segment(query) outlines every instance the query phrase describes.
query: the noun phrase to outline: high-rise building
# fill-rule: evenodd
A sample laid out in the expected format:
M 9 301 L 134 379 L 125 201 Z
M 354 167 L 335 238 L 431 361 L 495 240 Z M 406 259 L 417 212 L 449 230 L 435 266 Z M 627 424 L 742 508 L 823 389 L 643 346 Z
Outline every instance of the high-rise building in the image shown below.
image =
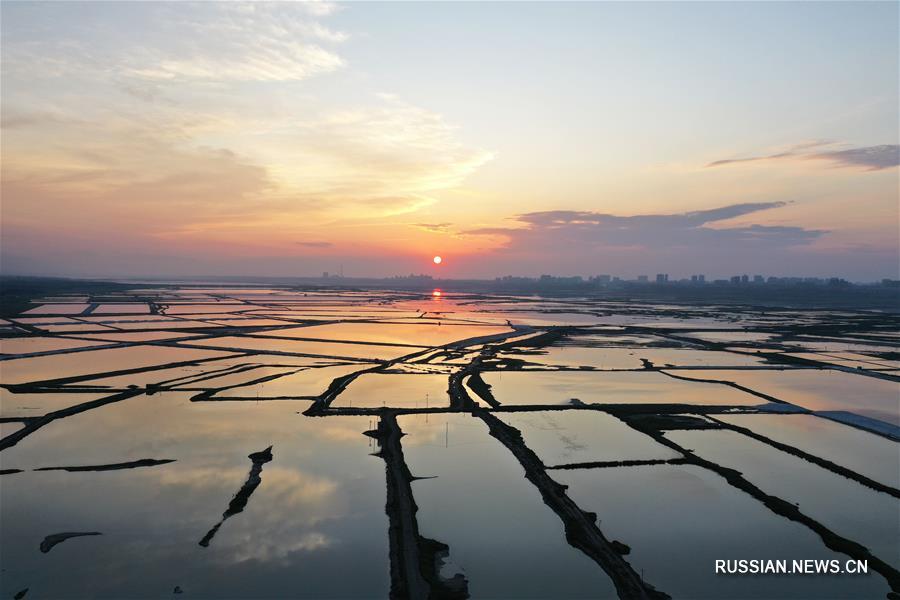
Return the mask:
M 662 273 L 656 275 L 656 283 L 664 283 L 668 282 L 669 275 L 667 274 Z
M 648 276 L 646 275 L 640 275 L 637 277 L 637 281 L 640 282 L 644 283 L 648 282 Z

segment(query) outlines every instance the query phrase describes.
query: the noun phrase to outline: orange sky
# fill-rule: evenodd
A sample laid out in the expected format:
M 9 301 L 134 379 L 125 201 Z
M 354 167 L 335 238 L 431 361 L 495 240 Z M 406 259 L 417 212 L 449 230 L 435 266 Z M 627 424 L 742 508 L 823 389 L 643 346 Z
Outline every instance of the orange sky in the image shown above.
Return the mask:
M 610 273 L 628 277 L 655 271 L 831 275 L 863 279 L 898 276 L 898 89 L 896 5 L 661 5 L 661 10 L 607 3 L 555 7 L 550 4 L 285 4 L 45 3 L 3 3 L 2 267 L 4 272 L 88 276 L 311 275 L 342 269 L 351 276 L 384 276 L 414 271 L 464 276 Z M 729 217 L 703 221 L 686 214 L 744 205 Z M 761 28 L 758 39 L 741 34 L 756 23 Z M 439 268 L 430 261 L 436 253 L 447 259 Z

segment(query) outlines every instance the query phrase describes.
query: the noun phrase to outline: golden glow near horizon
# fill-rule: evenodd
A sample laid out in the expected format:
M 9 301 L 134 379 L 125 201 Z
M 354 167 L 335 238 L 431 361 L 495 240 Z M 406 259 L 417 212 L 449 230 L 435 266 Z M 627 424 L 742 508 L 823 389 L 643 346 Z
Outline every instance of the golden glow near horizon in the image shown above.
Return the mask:
M 531 4 L 327 3 L 203 3 L 179 5 L 177 13 L 166 3 L 30 3 L 2 4 L 2 253 L 5 272 L 86 276 L 225 275 L 304 275 L 342 271 L 348 276 L 387 276 L 421 270 L 422 259 L 436 246 L 454 259 L 441 265 L 442 276 L 681 273 L 896 277 L 898 234 L 897 4 L 754 4 L 737 10 L 719 3 L 666 5 L 665 16 L 650 15 L 643 7 L 611 3 Z M 766 36 L 726 35 L 764 25 Z M 546 46 L 527 44 L 534 30 L 546 33 Z
M 440 265 L 443 261 L 442 257 L 437 255 L 433 257 L 433 261 L 435 265 Z

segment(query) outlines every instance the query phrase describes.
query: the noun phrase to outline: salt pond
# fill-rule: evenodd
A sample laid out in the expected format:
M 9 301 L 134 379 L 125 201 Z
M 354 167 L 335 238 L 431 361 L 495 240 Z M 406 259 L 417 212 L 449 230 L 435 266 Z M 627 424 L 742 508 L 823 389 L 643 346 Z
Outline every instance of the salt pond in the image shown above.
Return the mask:
M 865 576 L 789 576 L 777 574 L 744 576 L 715 574 L 715 560 L 749 558 L 794 560 L 812 558 L 846 560 L 846 556 L 828 550 L 817 535 L 805 527 L 774 515 L 753 498 L 730 486 L 718 475 L 694 466 L 663 465 L 607 469 L 590 469 L 553 472 L 553 477 L 569 487 L 568 492 L 584 509 L 596 512 L 601 529 L 612 539 L 620 540 L 632 548 L 628 558 L 636 569 L 640 569 L 646 579 L 675 598 L 767 598 L 839 598 L 884 597 L 888 590 L 883 578 L 876 574 Z
M 404 454 L 413 475 L 437 477 L 415 481 L 412 487 L 419 507 L 418 518 L 421 535 L 449 544 L 449 564 L 444 573 L 462 572 L 467 577 L 471 596 L 485 598 L 581 598 L 614 597 L 615 593 L 610 580 L 595 563 L 566 543 L 560 520 L 545 506 L 538 491 L 522 476 L 522 468 L 508 451 L 489 436 L 487 426 L 479 420 L 466 415 L 428 415 L 402 417 L 397 420 L 404 432 Z
M 656 372 L 512 372 L 486 372 L 481 377 L 492 386 L 492 394 L 503 405 L 541 405 L 568 404 L 574 399 L 587 403 L 614 404 L 651 403 L 658 404 L 673 404 L 680 403 L 706 405 L 756 405 L 762 403 L 761 399 L 724 385 L 681 381 Z
M 679 374 L 690 378 L 724 380 L 734 382 L 754 390 L 811 410 L 845 410 L 900 426 L 900 382 L 875 378 L 858 374 L 830 370 L 802 369 L 796 370 L 762 371 L 695 371 Z
M 27 472 L 5 477 L 0 493 L 0 519 L 4 524 L 0 546 L 4 557 L 3 596 L 9 597 L 27 586 L 36 596 L 134 598 L 169 596 L 176 586 L 196 597 L 265 597 L 354 598 L 387 597 L 389 585 L 387 521 L 384 511 L 384 465 L 371 455 L 371 440 L 362 435 L 369 423 L 365 417 L 338 417 L 325 422 L 296 415 L 297 407 L 286 403 L 268 404 L 231 403 L 223 405 L 187 402 L 183 395 L 165 394 L 139 397 L 48 425 L 43 432 L 3 452 L 4 469 L 103 464 L 146 458 L 175 459 L 172 463 L 120 471 L 70 473 L 63 471 Z M 221 518 L 231 499 L 246 480 L 251 463 L 247 455 L 273 446 L 273 460 L 263 466 L 261 481 L 243 511 L 224 521 L 207 548 L 197 544 Z M 104 535 L 71 539 L 44 555 L 36 550 L 44 536 L 62 531 L 99 531 Z M 47 498 L 65 498 L 64 502 L 47 502 Z M 335 576 L 352 571 L 353 577 Z
M 665 435 L 685 448 L 693 449 L 702 458 L 739 470 L 744 477 L 767 493 L 797 504 L 802 512 L 819 521 L 836 533 L 862 544 L 877 556 L 897 568 L 900 564 L 900 515 L 896 498 L 873 490 L 821 468 L 812 466 L 804 460 L 779 451 L 762 443 L 732 431 L 672 431 Z

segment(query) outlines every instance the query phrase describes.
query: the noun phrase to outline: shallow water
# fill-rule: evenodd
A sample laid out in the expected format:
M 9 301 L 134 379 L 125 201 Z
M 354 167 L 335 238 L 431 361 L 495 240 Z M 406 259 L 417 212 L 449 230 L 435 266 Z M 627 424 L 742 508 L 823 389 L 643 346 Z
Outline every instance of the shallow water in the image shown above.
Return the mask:
M 448 394 L 448 376 L 435 374 L 394 374 L 366 373 L 356 378 L 332 403 L 331 407 L 363 408 L 361 407 L 376 408 L 381 407 L 410 408 L 447 407 L 450 401 Z
M 510 332 L 510 328 L 478 325 L 440 325 L 436 323 L 418 324 L 347 323 L 332 324 L 287 329 L 261 334 L 282 337 L 292 337 L 331 340 L 347 340 L 377 343 L 405 344 L 416 346 L 433 346 L 442 345 L 461 340 Z
M 616 539 L 630 546 L 629 562 L 654 586 L 676 598 L 881 598 L 889 591 L 885 581 L 877 573 L 864 576 L 716 575 L 715 559 L 847 559 L 845 555 L 829 551 L 818 536 L 803 526 L 774 515 L 752 497 L 730 486 L 718 475 L 694 466 L 663 465 L 617 468 L 553 471 L 553 477 L 569 487 L 568 493 L 583 509 L 597 512 L 601 530 L 611 539 Z
M 246 308 L 246 306 L 238 303 L 224 303 L 198 304 L 173 304 L 168 306 L 163 312 L 167 315 L 171 315 L 206 314 L 227 313 L 237 309 Z
M 836 533 L 866 546 L 875 555 L 897 568 L 900 564 L 900 514 L 896 498 L 867 488 L 856 482 L 845 478 L 735 432 L 727 431 L 670 431 L 666 436 L 686 448 L 693 449 L 697 455 L 726 467 L 737 469 L 748 480 L 765 492 L 797 504 L 802 512 L 819 521 Z
M 900 383 L 856 374 L 830 370 L 802 369 L 797 370 L 749 371 L 692 371 L 678 374 L 686 377 L 715 379 L 731 381 L 807 409 L 819 411 L 845 410 L 900 426 Z
M 278 353 L 292 353 L 325 356 L 344 357 L 377 360 L 392 359 L 415 353 L 425 349 L 414 347 L 380 346 L 376 345 L 329 342 L 320 342 L 300 340 L 229 336 L 227 337 L 205 339 L 190 343 L 199 346 L 218 348 L 257 351 L 261 352 L 272 351 Z
M 79 314 L 89 307 L 89 305 L 85 303 L 66 303 L 62 304 L 43 304 L 27 310 L 22 314 L 31 315 L 54 314 Z
M 898 342 L 893 342 L 885 341 L 883 345 L 872 342 L 866 343 L 847 341 L 815 341 L 811 339 L 806 339 L 802 340 L 792 340 L 788 343 L 792 345 L 799 345 L 806 349 L 814 351 L 837 352 L 876 352 L 897 351 L 898 347 Z
M 184 332 L 149 331 L 139 332 L 121 332 L 99 333 L 80 334 L 79 337 L 112 342 L 130 342 L 153 341 L 177 339 L 187 339 L 199 336 L 204 334 Z
M 826 353 L 798 353 L 792 352 L 786 355 L 845 367 L 862 369 L 867 370 L 879 370 L 896 369 L 900 368 L 900 362 L 881 359 L 863 354 L 834 352 Z
M 18 330 L 5 329 L 1 349 L 42 348 L 58 355 L 0 361 L 1 385 L 71 376 L 78 380 L 15 393 L 0 387 L 0 418 L 36 417 L 78 404 L 81 412 L 49 421 L 0 453 L 0 466 L 26 471 L 3 476 L 0 494 L 1 597 L 29 587 L 28 597 L 161 598 L 181 587 L 185 598 L 387 598 L 390 577 L 386 474 L 376 441 L 362 432 L 376 428 L 382 408 L 444 410 L 450 375 L 482 356 L 491 371 L 482 373 L 504 408 L 494 415 L 522 432 L 522 440 L 545 465 L 581 468 L 547 470 L 584 509 L 598 512 L 603 533 L 633 547 L 623 558 L 661 590 L 679 598 L 746 597 L 883 597 L 887 589 L 879 576 L 854 579 L 815 577 L 715 577 L 708 562 L 715 558 L 832 557 L 815 534 L 779 516 L 709 472 L 678 465 L 619 467 L 609 462 L 670 460 L 676 453 L 603 411 L 566 407 L 570 400 L 628 405 L 622 413 L 669 411 L 659 404 L 678 403 L 685 416 L 705 411 L 896 486 L 896 442 L 810 415 L 720 413 L 717 404 L 752 411 L 766 400 L 722 384 L 680 380 L 641 368 L 641 357 L 684 377 L 750 378 L 765 390 L 797 377 L 818 383 L 803 396 L 800 382 L 791 387 L 800 405 L 888 407 L 890 383 L 841 372 L 841 385 L 825 371 L 769 369 L 755 356 L 706 349 L 680 339 L 696 335 L 691 329 L 831 323 L 839 315 L 767 311 L 602 301 L 391 292 L 307 292 L 249 287 L 153 288 L 108 296 L 93 316 L 24 316 Z M 418 479 L 412 482 L 420 533 L 451 547 L 442 575 L 465 572 L 473 598 L 616 597 L 603 569 L 566 541 L 564 526 L 507 448 L 471 413 L 428 413 L 399 416 L 405 460 Z M 836 531 L 885 553 L 894 499 L 779 452 L 712 431 L 667 431 L 665 435 L 739 470 L 768 492 L 783 495 Z M 509 349 L 545 336 L 545 325 L 608 323 L 575 329 L 549 349 Z M 336 378 L 360 372 L 324 413 L 315 401 Z M 759 331 L 710 332 L 752 354 Z M 99 531 L 104 535 L 70 538 L 43 554 L 38 547 L 45 536 L 66 531 Z M 39 300 L 82 312 L 93 298 L 83 294 Z M 528 371 L 518 371 L 490 358 L 501 343 L 503 356 L 528 360 Z M 78 351 L 73 345 L 130 342 L 129 348 Z M 150 297 L 172 315 L 139 314 Z M 870 362 L 858 349 L 834 360 Z M 22 428 L 22 422 L 0 422 L 3 437 Z M 248 458 L 273 445 L 272 461 Z M 34 325 L 65 336 L 25 334 Z M 521 411 L 550 403 L 560 410 Z M 349 407 L 367 416 L 340 417 Z M 75 466 L 76 472 L 34 469 Z M 511 331 L 506 321 L 533 326 Z M 636 371 L 577 370 L 582 366 Z M 629 331 L 609 323 L 639 323 Z M 96 377 L 122 368 L 137 372 Z M 802 342 L 831 343 L 808 335 Z M 504 342 L 483 339 L 501 332 Z
M 366 369 L 370 365 L 341 365 L 309 368 L 275 379 L 260 383 L 234 387 L 218 393 L 217 396 L 227 397 L 258 398 L 308 396 L 317 396 L 325 392 L 334 379 L 355 372 Z
M 33 336 L 33 337 L 0 339 L 0 353 L 12 355 L 46 352 L 75 348 L 103 345 L 101 342 L 50 337 Z
M 167 394 L 137 398 L 49 425 L 41 433 L 4 452 L 4 468 L 98 464 L 146 458 L 177 459 L 171 464 L 108 472 L 27 472 L 5 477 L 0 489 L 4 570 L 1 587 L 5 598 L 26 587 L 37 597 L 88 597 L 127 598 L 168 596 L 177 585 L 188 595 L 203 597 L 386 597 L 389 587 L 383 463 L 369 454 L 371 441 L 361 434 L 369 424 L 365 417 L 335 417 L 327 423 L 295 414 L 301 404 L 188 403 L 182 395 Z M 197 544 L 220 518 L 250 470 L 248 455 L 272 444 L 274 459 L 263 467 L 260 483 L 243 511 L 226 520 L 207 548 Z M 100 531 L 104 535 L 70 539 L 42 555 L 37 546 L 46 535 L 63 531 Z M 352 577 L 335 577 L 336 573 L 352 573 Z M 85 444 L 88 439 L 103 440 L 96 444 Z M 65 502 L 43 501 L 63 497 Z
M 133 346 L 124 348 L 82 351 L 75 353 L 14 359 L 0 362 L 3 384 L 21 383 L 137 368 L 172 363 L 226 357 L 232 355 L 226 352 L 155 346 Z
M 787 444 L 871 478 L 884 484 L 900 489 L 900 450 L 897 443 L 877 435 L 811 415 L 719 415 L 717 419 L 745 428 L 776 441 Z
M 518 413 L 502 413 L 498 415 L 504 422 L 520 430 L 526 443 L 547 466 L 573 463 L 633 460 L 666 459 L 676 458 L 680 455 L 631 428 L 615 417 L 601 412 L 589 410 L 573 410 L 569 411 L 542 411 Z
M 108 396 L 108 393 L 14 393 L 4 388 L 0 388 L 0 417 L 6 418 L 21 417 L 37 417 L 72 406 Z M 0 462 L 4 455 L 0 454 Z
M 618 404 L 648 403 L 657 404 L 679 403 L 709 405 L 756 405 L 761 403 L 759 398 L 724 385 L 681 381 L 656 372 L 484 372 L 481 377 L 491 385 L 494 397 L 503 405 L 540 405 L 569 404 L 573 398 L 585 403 Z
M 137 314 L 148 313 L 150 312 L 148 304 L 136 303 L 121 304 L 105 303 L 99 305 L 91 311 L 91 315 L 110 314 Z
M 115 327 L 125 330 L 142 330 L 150 328 L 157 328 L 169 330 L 213 328 L 217 327 L 216 323 L 193 320 L 175 320 L 164 318 L 150 323 L 140 320 L 135 320 L 124 322 L 117 322 Z
M 760 358 L 736 353 L 682 349 L 629 347 L 605 348 L 585 348 L 576 346 L 549 347 L 540 352 L 526 354 L 516 353 L 505 353 L 500 355 L 546 365 L 573 367 L 587 366 L 598 369 L 641 369 L 643 365 L 642 359 L 647 359 L 657 366 L 671 365 L 678 366 L 743 366 L 764 364 Z
M 767 333 L 763 333 L 736 331 L 730 331 L 726 332 L 696 332 L 685 335 L 707 341 L 723 343 L 734 342 L 764 342 L 771 339 L 772 335 Z
M 475 598 L 615 598 L 611 581 L 598 565 L 566 543 L 561 520 L 543 504 L 540 494 L 523 476 L 522 468 L 505 447 L 490 436 L 486 425 L 478 419 L 467 415 L 428 415 L 398 417 L 401 429 L 409 435 L 403 437 L 404 454 L 414 476 L 437 476 L 413 482 L 413 492 L 419 507 L 418 518 L 421 535 L 449 544 L 450 572 L 463 572 L 468 579 L 470 595 Z

